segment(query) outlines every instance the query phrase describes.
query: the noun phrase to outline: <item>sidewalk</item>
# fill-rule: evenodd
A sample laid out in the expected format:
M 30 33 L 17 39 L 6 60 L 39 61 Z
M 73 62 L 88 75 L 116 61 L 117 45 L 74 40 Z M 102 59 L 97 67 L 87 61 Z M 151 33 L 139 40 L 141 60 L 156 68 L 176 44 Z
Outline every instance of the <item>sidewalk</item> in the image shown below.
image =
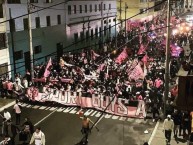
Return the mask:
M 4 109 L 9 107 L 15 104 L 15 99 L 6 99 L 0 98 L 0 112 L 4 110 Z
M 162 128 L 163 124 L 162 122 L 157 122 L 155 129 L 155 131 L 153 132 L 151 137 L 149 141 L 149 145 L 166 145 L 165 136 L 164 137 L 163 126 Z M 173 133 L 172 132 L 172 136 L 171 140 L 170 145 L 187 145 L 187 141 L 182 138 L 182 136 L 180 136 L 176 141 L 174 137 L 173 138 Z M 178 140 L 178 144 L 177 142 Z

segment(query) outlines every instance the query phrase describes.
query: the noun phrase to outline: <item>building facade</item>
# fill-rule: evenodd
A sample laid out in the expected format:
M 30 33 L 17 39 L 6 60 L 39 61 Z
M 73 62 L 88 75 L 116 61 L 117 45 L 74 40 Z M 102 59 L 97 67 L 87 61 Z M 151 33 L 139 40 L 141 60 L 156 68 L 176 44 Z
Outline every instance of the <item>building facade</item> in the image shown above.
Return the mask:
M 8 60 L 5 62 L 9 64 L 10 70 L 14 70 L 14 59 L 15 63 L 16 72 L 19 73 L 24 74 L 27 69 L 30 70 L 30 51 L 29 47 L 28 18 L 28 11 L 30 11 L 31 19 L 32 37 L 32 41 L 34 56 L 34 65 L 42 63 L 47 61 L 50 56 L 54 57 L 58 54 L 59 55 L 68 51 L 76 50 L 80 50 L 84 47 L 90 48 L 97 47 L 97 45 L 92 45 L 98 43 L 99 39 L 106 39 L 106 37 L 109 37 L 115 33 L 116 9 L 116 0 L 110 0 L 97 1 L 89 0 L 83 1 L 75 0 L 71 1 L 59 0 L 30 0 L 30 4 L 27 3 L 27 0 L 6 0 L 2 5 L 5 16 L 1 19 L 12 20 L 2 24 L 3 28 L 0 28 L 3 29 L 7 38 L 5 42 L 8 49 L 2 51 L 6 51 Z M 0 60 L 0 64 L 4 64 L 4 62 Z M 0 51 L 0 55 L 2 54 Z

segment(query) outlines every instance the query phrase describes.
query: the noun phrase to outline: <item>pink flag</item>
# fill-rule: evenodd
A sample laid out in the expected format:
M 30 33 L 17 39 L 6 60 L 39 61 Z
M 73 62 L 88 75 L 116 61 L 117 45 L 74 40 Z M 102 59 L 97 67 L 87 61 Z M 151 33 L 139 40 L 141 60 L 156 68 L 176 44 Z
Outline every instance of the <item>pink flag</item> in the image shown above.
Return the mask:
M 95 59 L 100 56 L 100 55 L 94 52 L 94 50 L 91 50 L 91 55 L 93 60 L 97 60 Z
M 116 59 L 115 62 L 119 64 L 121 64 L 128 56 L 126 49 L 125 47 L 124 49 L 121 53 Z
M 45 78 L 49 76 L 50 74 L 50 67 L 52 66 L 52 62 L 51 58 L 50 58 L 47 65 L 45 70 L 44 75 Z
M 97 72 L 103 71 L 105 67 L 105 66 L 104 62 L 103 64 L 100 64 L 97 70 Z
M 129 75 L 129 79 L 131 80 L 135 80 L 136 81 L 140 79 L 144 79 L 144 74 L 142 69 L 139 63 L 138 64 L 132 71 Z
M 149 58 L 147 55 L 147 53 L 142 59 L 143 62 L 146 66 Z

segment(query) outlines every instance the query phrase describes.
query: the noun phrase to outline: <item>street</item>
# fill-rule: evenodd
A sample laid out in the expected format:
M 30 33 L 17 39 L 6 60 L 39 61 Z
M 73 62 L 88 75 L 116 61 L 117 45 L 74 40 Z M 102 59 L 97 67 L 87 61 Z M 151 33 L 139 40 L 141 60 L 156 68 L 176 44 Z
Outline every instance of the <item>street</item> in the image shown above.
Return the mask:
M 35 126 L 40 126 L 45 134 L 46 138 L 46 145 L 74 145 L 79 143 L 83 136 L 80 131 L 81 129 L 81 120 L 78 114 L 79 108 L 75 107 L 50 107 L 34 105 L 31 105 L 23 103 L 22 116 L 22 120 L 24 120 L 24 117 L 29 117 Z M 148 141 L 155 126 L 155 123 L 152 122 L 152 120 L 148 120 L 144 121 L 144 119 L 125 118 L 118 116 L 111 115 L 106 114 L 97 124 L 98 129 L 99 127 L 99 133 L 94 127 L 89 137 L 89 141 L 88 145 L 142 145 L 146 141 Z M 99 111 L 89 109 L 85 113 L 94 123 L 101 114 Z M 149 132 L 148 134 L 144 134 L 144 132 L 147 128 Z M 10 112 L 12 108 L 9 108 Z

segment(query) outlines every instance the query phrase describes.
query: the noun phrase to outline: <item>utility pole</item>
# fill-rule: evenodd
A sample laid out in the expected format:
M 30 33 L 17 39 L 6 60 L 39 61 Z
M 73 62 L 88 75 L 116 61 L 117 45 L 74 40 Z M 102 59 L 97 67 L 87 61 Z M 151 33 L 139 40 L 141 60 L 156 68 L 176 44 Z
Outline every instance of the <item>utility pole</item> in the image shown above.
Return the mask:
M 85 48 L 85 37 L 86 39 L 85 34 L 85 28 L 86 30 L 85 25 L 84 16 L 83 19 L 83 29 L 82 27 L 83 31 L 83 44 Z
M 103 7 L 103 2 L 101 2 L 101 33 L 100 31 L 102 38 L 102 47 L 103 49 L 104 37 L 103 33 L 104 34 L 103 30 L 104 31 L 103 19 L 104 19 L 103 15 L 104 5 Z
M 116 24 L 117 20 L 117 16 L 116 14 L 115 21 L 115 49 L 117 49 L 117 22 Z
M 14 75 L 12 75 L 13 79 L 15 78 L 16 71 L 15 56 L 14 54 L 15 52 L 14 36 L 14 30 L 15 32 L 14 28 L 15 30 L 14 25 L 14 20 L 12 18 L 11 12 L 11 8 L 9 8 L 9 12 L 10 20 L 9 22 L 10 28 L 11 42 L 12 46 L 11 44 L 12 48 L 12 55 L 13 63 Z
M 168 4 L 167 15 L 167 29 L 166 44 L 166 58 L 165 73 L 165 84 L 164 99 L 164 117 L 166 117 L 166 105 L 169 92 L 169 74 L 170 72 L 169 67 L 170 57 L 169 59 L 170 55 L 170 25 L 171 9 L 170 0 L 168 0 Z
M 90 35 L 90 21 L 88 16 L 88 37 L 89 45 L 89 49 L 91 49 L 90 46 L 91 46 L 90 43 L 91 40 Z
M 126 16 L 127 12 L 128 7 L 126 1 L 125 4 L 125 39 L 127 43 L 127 14 Z
M 121 23 L 121 30 L 122 28 L 122 0 L 118 1 L 120 2 L 120 6 L 119 11 L 120 14 L 119 19 Z
M 32 37 L 31 22 L 31 12 L 30 7 L 31 9 L 30 4 L 30 0 L 28 0 L 28 26 L 29 40 L 30 55 L 31 72 L 31 79 L 33 82 L 34 74 L 34 67 L 33 69 L 34 65 L 33 67 L 34 59 L 33 60 L 34 57 L 33 49 L 32 42 Z

